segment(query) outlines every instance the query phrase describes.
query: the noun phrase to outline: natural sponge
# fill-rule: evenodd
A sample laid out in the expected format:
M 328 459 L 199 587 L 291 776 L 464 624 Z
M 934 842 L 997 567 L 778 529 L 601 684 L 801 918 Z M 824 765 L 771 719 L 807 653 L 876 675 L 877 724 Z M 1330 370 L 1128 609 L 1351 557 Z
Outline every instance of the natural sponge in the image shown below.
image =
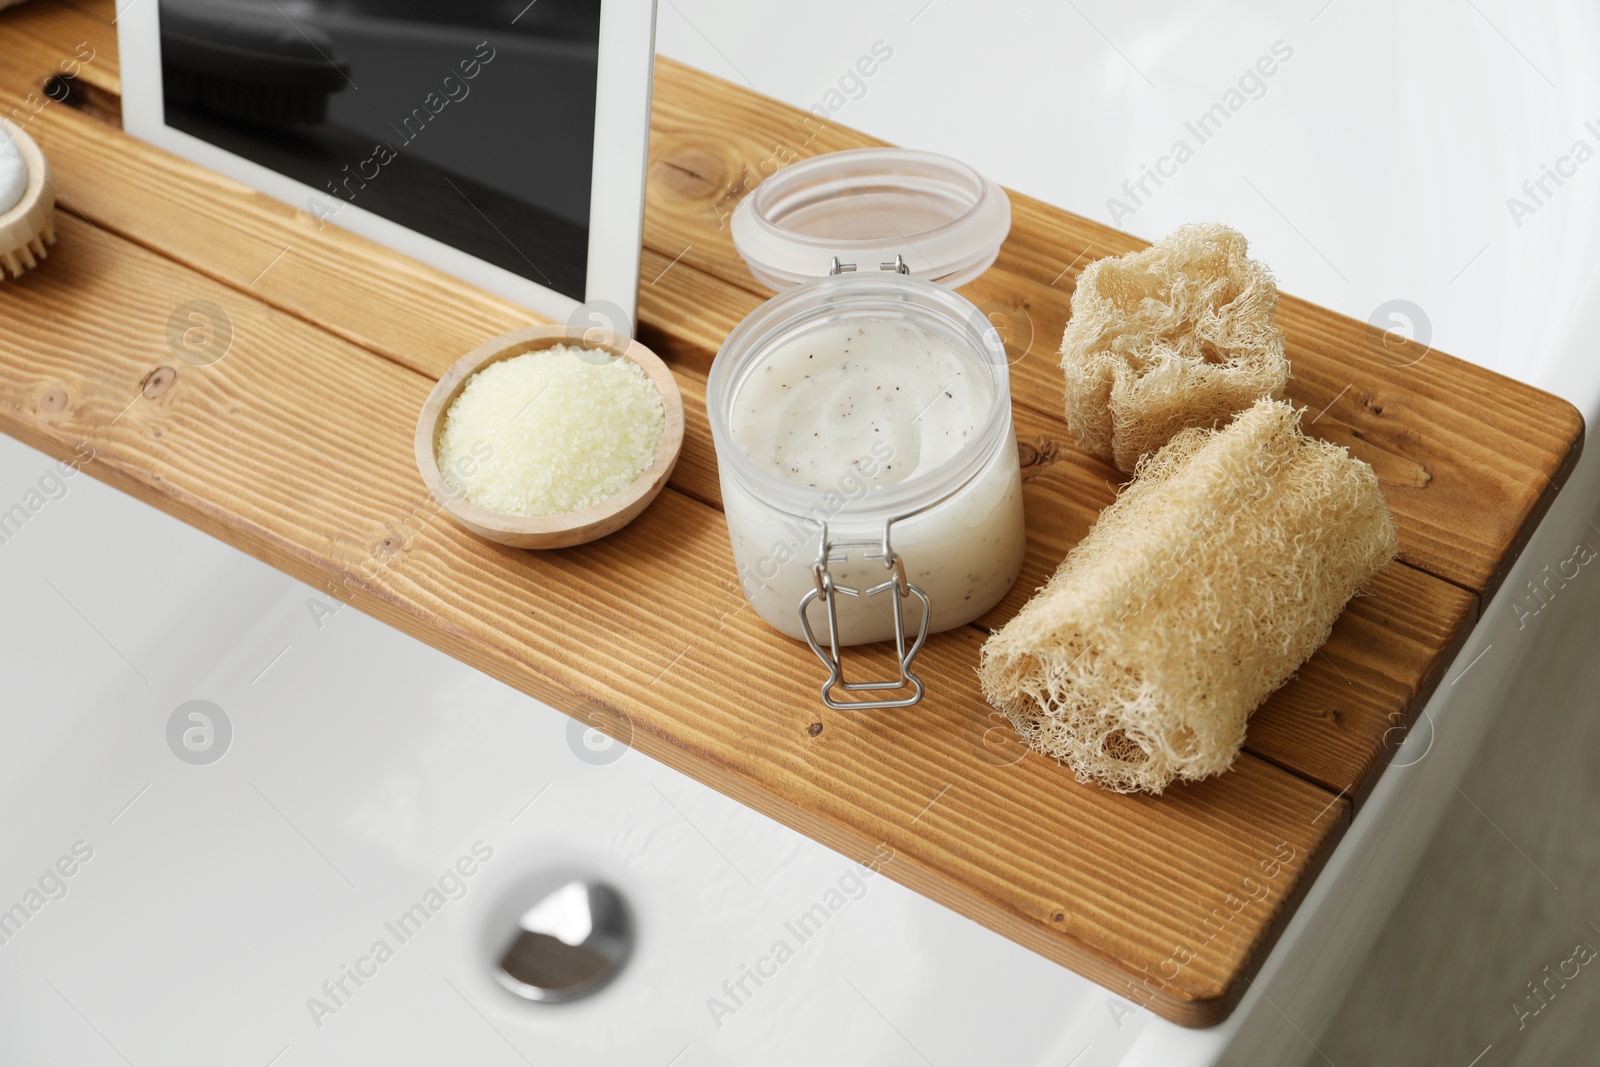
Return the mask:
M 1273 326 L 1278 291 L 1268 268 L 1247 256 L 1247 242 L 1240 233 L 1220 225 L 1186 225 L 1145 250 L 1092 263 L 1079 277 L 1061 347 L 1068 426 L 1084 448 L 1131 474 L 1140 458 L 1154 452 L 1184 428 L 1218 426 L 1262 397 L 1280 398 L 1289 372 L 1282 332 Z
M 1230 767 L 1243 742 L 1248 715 L 1324 642 L 1348 599 L 1397 552 L 1395 530 L 1371 468 L 1335 445 L 1301 436 L 1298 412 L 1282 402 L 1260 401 L 1222 430 L 1187 429 L 1140 465 L 1136 476 L 1027 605 L 983 645 L 979 673 L 986 698 L 1008 716 L 1028 745 L 1071 766 L 1081 781 L 1096 781 L 1115 791 L 1160 791 L 1174 779 L 1200 779 Z

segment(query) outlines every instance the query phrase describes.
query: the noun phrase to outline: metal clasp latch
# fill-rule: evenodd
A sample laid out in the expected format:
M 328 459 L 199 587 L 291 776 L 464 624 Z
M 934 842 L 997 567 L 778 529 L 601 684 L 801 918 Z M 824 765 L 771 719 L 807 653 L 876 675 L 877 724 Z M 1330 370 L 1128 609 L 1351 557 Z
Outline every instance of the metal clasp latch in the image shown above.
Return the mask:
M 879 265 L 881 271 L 890 271 L 904 275 L 909 275 L 911 271 L 903 256 L 898 253 L 893 261 L 883 262 Z M 858 268 L 855 263 L 842 263 L 837 256 L 831 258 L 830 266 L 827 272 L 828 276 L 833 276 L 843 273 L 856 272 Z
M 804 595 L 799 604 L 800 625 L 812 650 L 829 670 L 829 677 L 820 689 L 823 702 L 831 709 L 842 710 L 905 707 L 917 704 L 925 693 L 920 679 L 910 669 L 928 634 L 932 602 L 923 590 L 907 581 L 903 561 L 891 548 L 889 532 L 894 520 L 886 521 L 881 541 L 860 540 L 830 541 L 826 522 L 822 524 L 819 552 L 813 571 L 816 587 Z M 844 681 L 838 631 L 836 594 L 867 599 L 887 591 L 891 593 L 896 651 L 899 664 L 898 679 L 854 683 Z M 865 590 L 835 582 L 828 565 L 847 561 L 849 548 L 865 548 L 864 559 L 883 559 L 889 578 Z M 825 651 L 817 640 L 807 615 L 807 607 L 820 597 L 825 604 L 829 631 L 829 649 Z M 835 685 L 850 692 L 876 692 L 901 690 L 909 685 L 913 691 L 908 697 L 839 702 L 830 695 Z M 914 596 L 922 603 L 921 621 L 914 641 L 908 647 L 902 605 L 906 596 Z

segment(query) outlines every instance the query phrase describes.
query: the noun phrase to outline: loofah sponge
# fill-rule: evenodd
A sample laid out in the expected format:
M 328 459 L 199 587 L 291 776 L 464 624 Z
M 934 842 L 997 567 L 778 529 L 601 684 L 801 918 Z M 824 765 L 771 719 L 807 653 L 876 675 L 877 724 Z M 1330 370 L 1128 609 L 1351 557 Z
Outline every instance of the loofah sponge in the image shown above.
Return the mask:
M 1240 233 L 1220 225 L 1186 225 L 1145 250 L 1094 262 L 1079 276 L 1060 350 L 1066 382 L 1066 421 L 1081 446 L 1130 474 L 1141 457 L 1153 453 L 1183 428 L 1218 426 L 1263 397 L 1280 398 L 1289 373 L 1282 332 L 1272 325 L 1278 290 L 1268 268 L 1247 256 L 1247 242 Z
M 1175 779 L 1196 780 L 1228 769 L 1242 746 L 1248 715 L 1324 642 L 1347 601 L 1397 550 L 1395 530 L 1371 468 L 1338 446 L 1301 436 L 1298 412 L 1282 402 L 1259 401 L 1223 430 L 1187 429 L 1140 465 L 1135 478 L 1020 613 L 984 643 L 979 671 L 984 693 L 1034 749 L 1070 765 L 1081 781 L 1096 781 L 1113 790 L 1158 792 Z

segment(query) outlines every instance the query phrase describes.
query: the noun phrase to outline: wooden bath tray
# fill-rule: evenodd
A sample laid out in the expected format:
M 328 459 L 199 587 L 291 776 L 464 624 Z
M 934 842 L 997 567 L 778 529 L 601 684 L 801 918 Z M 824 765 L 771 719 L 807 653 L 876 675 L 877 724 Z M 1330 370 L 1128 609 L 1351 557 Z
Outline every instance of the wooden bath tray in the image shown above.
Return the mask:
M 556 707 L 628 736 L 639 749 L 854 858 L 892 850 L 888 876 L 1179 1023 L 1205 1026 L 1225 1018 L 1576 461 L 1584 427 L 1577 411 L 1554 397 L 1437 352 L 1388 354 L 1360 323 L 1289 297 L 1279 307 L 1294 369 L 1290 398 L 1320 414 L 1309 427 L 1374 464 L 1401 530 L 1402 555 L 1344 615 L 1327 645 L 1254 717 L 1235 771 L 1157 798 L 1110 795 L 1017 746 L 980 697 L 973 668 L 984 632 L 1009 618 L 1113 497 L 1114 471 L 1076 450 L 1062 420 L 1055 350 L 1078 270 L 1097 257 L 1137 248 L 1135 239 L 1013 193 L 1014 228 L 993 269 L 963 292 L 1013 323 L 1014 395 L 1030 530 L 1028 566 L 1011 597 L 977 625 L 932 638 L 920 662 L 931 695 L 916 709 L 855 715 L 822 709 L 816 659 L 744 610 L 725 533 L 703 394 L 709 362 L 728 329 L 767 295 L 732 249 L 725 217 L 774 160 L 874 143 L 870 139 L 665 60 L 657 69 L 642 297 L 642 339 L 673 364 L 685 395 L 686 443 L 671 485 L 637 523 L 597 544 L 546 555 L 507 550 L 465 534 L 431 507 L 410 454 L 415 417 L 435 378 L 482 339 L 531 321 L 526 312 L 127 137 L 119 130 L 116 46 L 110 0 L 38 1 L 0 13 L 0 100 L 51 156 L 60 195 L 59 244 L 42 267 L 0 289 L 0 429 L 55 456 L 92 443 L 90 473 Z M 207 367 L 179 361 L 166 341 L 169 316 L 188 301 L 210 301 L 232 322 L 231 350 Z M 46 102 L 40 90 L 65 59 L 79 64 L 65 103 Z

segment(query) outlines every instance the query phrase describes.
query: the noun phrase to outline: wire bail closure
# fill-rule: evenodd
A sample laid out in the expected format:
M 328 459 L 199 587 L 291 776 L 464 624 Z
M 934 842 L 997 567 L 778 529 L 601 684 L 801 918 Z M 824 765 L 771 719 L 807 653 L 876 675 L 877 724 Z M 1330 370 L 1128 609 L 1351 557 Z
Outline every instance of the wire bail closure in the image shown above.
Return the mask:
M 910 668 L 927 637 L 931 613 L 931 601 L 924 591 L 907 580 L 903 562 L 890 545 L 890 529 L 896 518 L 886 520 L 881 541 L 859 540 L 831 541 L 826 521 L 821 526 L 818 557 L 812 566 L 815 588 L 802 597 L 798 609 L 802 630 L 810 647 L 830 673 L 820 690 L 823 703 L 833 710 L 896 708 L 916 705 L 924 695 L 923 682 Z M 837 622 L 837 595 L 868 598 L 890 591 L 891 595 L 899 675 L 897 679 L 853 683 L 844 681 Z M 835 582 L 828 564 L 846 562 L 851 548 L 866 549 L 864 559 L 882 559 L 891 577 L 865 590 Z M 817 639 L 806 612 L 810 604 L 820 597 L 825 604 L 829 631 L 829 648 L 825 651 Z M 850 692 L 891 692 L 909 687 L 913 691 L 906 697 L 850 701 L 837 701 L 831 694 L 836 686 Z M 914 641 L 908 646 L 902 605 L 908 595 L 921 601 L 921 621 Z M 897 254 L 894 260 L 880 263 L 879 270 L 908 276 L 911 271 L 902 254 Z M 829 277 L 858 271 L 857 263 L 843 263 L 834 255 L 827 271 Z
M 798 608 L 801 627 L 811 648 L 830 673 L 820 690 L 824 704 L 834 710 L 847 710 L 906 707 L 919 703 L 925 693 L 921 679 L 910 669 L 928 634 L 931 611 L 931 600 L 921 588 L 907 581 L 903 562 L 890 545 L 890 529 L 896 518 L 886 520 L 881 541 L 861 540 L 830 540 L 827 523 L 823 521 L 819 542 L 819 554 L 812 567 L 816 587 L 803 595 Z M 891 593 L 897 658 L 899 662 L 899 678 L 881 681 L 845 682 L 838 636 L 837 595 L 869 598 L 887 591 Z M 864 590 L 834 581 L 828 564 L 846 562 L 850 548 L 867 549 L 862 558 L 883 560 L 889 578 Z M 829 650 L 825 650 L 818 641 L 806 613 L 809 605 L 820 597 L 825 604 L 828 624 Z M 847 701 L 835 700 L 831 694 L 836 686 L 850 692 L 883 692 L 903 689 L 909 685 L 913 691 L 906 697 Z M 908 645 L 902 604 L 908 595 L 921 601 L 921 620 L 915 639 Z

